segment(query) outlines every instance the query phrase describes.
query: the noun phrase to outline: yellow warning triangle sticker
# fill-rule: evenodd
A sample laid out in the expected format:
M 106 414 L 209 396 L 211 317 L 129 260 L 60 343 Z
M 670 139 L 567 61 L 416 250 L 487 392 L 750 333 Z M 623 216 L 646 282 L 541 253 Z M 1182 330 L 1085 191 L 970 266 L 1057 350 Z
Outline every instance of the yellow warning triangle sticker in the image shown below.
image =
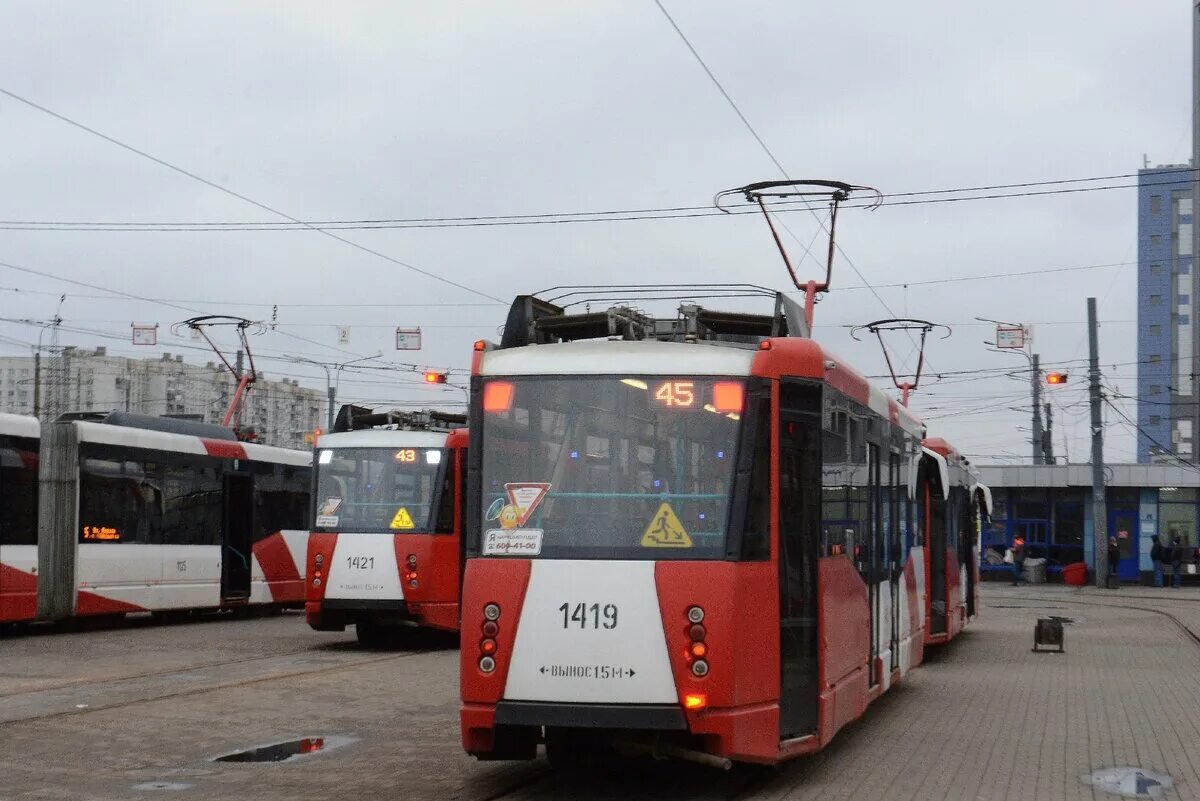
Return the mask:
M 395 529 L 411 529 L 415 528 L 414 522 L 409 512 L 405 507 L 400 507 L 390 523 L 390 528 Z
M 660 548 L 667 548 L 671 547 L 690 548 L 694 544 L 668 502 L 663 502 L 660 506 L 644 533 L 641 542 L 641 547 Z

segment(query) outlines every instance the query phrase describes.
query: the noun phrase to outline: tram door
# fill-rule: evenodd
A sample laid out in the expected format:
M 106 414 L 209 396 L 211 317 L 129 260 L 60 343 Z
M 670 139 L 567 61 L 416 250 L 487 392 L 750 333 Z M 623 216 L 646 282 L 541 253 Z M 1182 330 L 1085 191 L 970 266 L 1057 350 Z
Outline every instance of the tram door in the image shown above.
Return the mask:
M 779 550 L 781 687 L 780 692 L 780 739 L 786 739 L 806 735 L 816 730 L 817 719 L 818 672 L 816 583 L 821 481 L 820 441 L 821 431 L 820 416 L 785 411 L 780 417 L 779 452 Z M 814 396 L 819 411 L 820 390 L 785 385 L 784 402 L 787 407 L 790 390 Z
M 927 507 L 926 522 L 927 529 L 926 539 L 929 569 L 928 586 L 931 613 L 930 630 L 933 635 L 947 632 L 947 600 L 946 567 L 947 529 L 946 503 L 939 480 L 929 476 L 924 484 L 924 501 Z
M 249 475 L 227 474 L 224 478 L 224 503 L 221 562 L 222 566 L 221 595 L 223 600 L 237 600 L 248 599 L 250 595 L 254 505 L 253 478 Z
M 891 671 L 899 670 L 900 609 L 900 591 L 903 569 L 903 552 L 900 528 L 901 500 L 906 489 L 901 481 L 900 458 L 897 453 L 891 453 L 889 463 L 888 486 L 884 496 L 887 500 L 887 511 L 885 521 L 888 561 L 888 569 L 890 593 L 890 626 L 891 630 L 890 647 L 891 658 L 889 667 Z
M 975 616 L 976 578 L 978 568 L 975 551 L 975 544 L 978 540 L 978 533 L 981 529 L 984 521 L 982 508 L 977 499 L 973 496 L 963 504 L 965 508 L 960 538 L 960 564 L 965 570 L 966 613 L 969 618 Z

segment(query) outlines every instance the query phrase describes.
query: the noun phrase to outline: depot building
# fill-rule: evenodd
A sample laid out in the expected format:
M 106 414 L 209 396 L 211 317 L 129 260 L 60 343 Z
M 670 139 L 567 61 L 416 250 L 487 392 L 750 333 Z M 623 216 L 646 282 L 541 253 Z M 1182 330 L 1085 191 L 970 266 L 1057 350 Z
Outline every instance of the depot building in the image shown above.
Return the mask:
M 1063 565 L 1084 561 L 1094 571 L 1092 468 L 1090 464 L 1064 465 L 979 465 L 980 480 L 992 489 L 993 509 L 991 524 L 981 534 L 981 570 L 985 573 L 1009 570 L 1001 563 L 1004 552 L 1018 536 L 1025 541 L 1027 556 L 1047 558 L 1047 572 L 1052 578 L 1061 574 Z M 1106 465 L 1106 535 L 1118 539 L 1121 557 L 1117 570 L 1121 580 L 1150 582 L 1153 566 L 1150 559 L 1151 537 L 1157 533 L 1165 545 L 1178 535 L 1183 544 L 1196 548 L 1200 523 L 1200 470 L 1181 465 L 1115 464 Z M 1184 581 L 1196 582 L 1200 577 L 1185 573 Z

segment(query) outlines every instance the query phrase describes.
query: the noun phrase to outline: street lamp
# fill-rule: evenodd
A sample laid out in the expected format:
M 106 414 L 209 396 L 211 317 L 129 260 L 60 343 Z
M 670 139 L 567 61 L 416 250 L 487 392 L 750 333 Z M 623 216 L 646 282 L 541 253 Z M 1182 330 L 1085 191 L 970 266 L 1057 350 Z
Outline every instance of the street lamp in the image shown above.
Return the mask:
M 1030 378 L 1032 409 L 1032 434 L 1031 438 L 1032 460 L 1033 464 L 1043 464 L 1045 451 L 1042 440 L 1041 387 L 1041 375 L 1039 361 L 1039 354 L 1026 353 L 1024 348 L 1000 349 L 995 342 L 984 340 L 984 344 L 992 346 L 989 350 L 1017 352 L 1026 357 L 1030 367 Z M 1008 327 L 1026 329 L 1023 324 L 997 320 L 976 316 L 975 319 L 980 321 Z
M 331 363 L 321 362 L 303 357 L 295 356 L 286 357 L 291 361 L 312 364 L 322 368 L 326 374 L 328 406 L 326 431 L 331 431 L 333 427 L 337 392 L 340 381 L 340 372 L 346 367 L 361 362 L 381 358 L 383 354 L 381 351 L 375 354 L 340 363 Z

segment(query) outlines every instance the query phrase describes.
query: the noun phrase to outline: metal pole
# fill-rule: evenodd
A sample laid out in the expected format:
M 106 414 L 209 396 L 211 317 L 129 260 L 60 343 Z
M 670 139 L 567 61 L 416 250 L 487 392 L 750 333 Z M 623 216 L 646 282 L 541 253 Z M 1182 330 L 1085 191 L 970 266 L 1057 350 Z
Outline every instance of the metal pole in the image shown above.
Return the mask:
M 1031 365 L 1032 421 L 1032 432 L 1031 436 L 1033 465 L 1043 464 L 1042 449 L 1041 386 L 1039 360 L 1039 354 L 1032 354 Z
M 327 393 L 328 399 L 327 422 L 326 432 L 332 432 L 334 425 L 334 411 L 336 400 L 336 390 L 330 379 L 327 370 Z
M 41 381 L 41 366 L 40 349 L 34 353 L 34 377 L 33 400 L 33 415 L 35 419 L 40 419 Z
M 1200 290 L 1200 279 L 1195 268 L 1200 252 L 1200 202 L 1200 120 L 1200 0 L 1193 0 L 1193 96 L 1191 177 L 1192 189 L 1192 215 L 1190 257 L 1193 287 L 1192 296 L 1192 316 L 1196 316 L 1195 303 L 1196 292 Z M 1200 448 L 1196 448 L 1197 434 L 1200 430 L 1200 405 L 1192 405 L 1193 433 L 1192 440 L 1193 444 L 1189 460 L 1193 462 L 1200 460 Z M 1193 339 L 1191 372 L 1195 375 L 1200 373 L 1200 352 L 1197 352 L 1197 343 Z M 1193 388 L 1190 393 L 1195 394 L 1197 390 Z
M 1052 422 L 1052 407 L 1050 403 L 1044 404 L 1045 422 L 1045 430 L 1043 436 L 1043 454 L 1045 463 L 1051 465 L 1055 464 L 1055 460 L 1053 451 L 1052 434 L 1053 429 Z
M 1107 583 L 1108 567 L 1107 540 L 1107 521 L 1103 449 L 1103 428 L 1101 414 L 1101 399 L 1096 299 L 1090 296 L 1087 301 L 1089 352 L 1089 390 L 1091 419 L 1092 455 L 1093 535 L 1095 581 L 1097 587 L 1105 587 Z

